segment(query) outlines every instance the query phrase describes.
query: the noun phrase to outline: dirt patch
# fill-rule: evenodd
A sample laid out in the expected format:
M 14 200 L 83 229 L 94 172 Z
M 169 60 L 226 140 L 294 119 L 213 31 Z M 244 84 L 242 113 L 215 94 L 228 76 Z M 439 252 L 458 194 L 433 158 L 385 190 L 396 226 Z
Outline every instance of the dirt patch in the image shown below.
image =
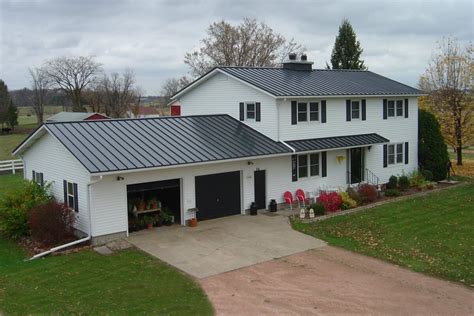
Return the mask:
M 335 248 L 327 246 L 241 269 L 203 279 L 200 282 L 210 298 L 218 315 L 229 315 L 240 314 L 244 315 L 305 314 L 332 313 L 341 314 L 450 314 L 465 315 L 474 313 L 474 292 L 465 287 L 410 271 L 382 261 Z

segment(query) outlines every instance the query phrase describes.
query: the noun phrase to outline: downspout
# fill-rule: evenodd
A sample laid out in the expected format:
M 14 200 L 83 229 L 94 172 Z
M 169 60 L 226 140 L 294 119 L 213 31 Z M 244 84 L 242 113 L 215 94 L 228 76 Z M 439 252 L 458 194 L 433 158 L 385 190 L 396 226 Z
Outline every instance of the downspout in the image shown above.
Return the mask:
M 293 153 L 296 153 L 296 150 L 285 142 L 286 141 L 279 141 L 286 146 L 291 150 L 292 150 Z
M 88 236 L 87 236 L 83 238 L 63 245 L 52 248 L 49 250 L 36 255 L 25 261 L 28 261 L 36 259 L 47 255 L 62 249 L 91 240 L 92 236 L 91 237 L 92 227 L 92 221 L 90 201 L 91 201 L 90 194 L 90 186 L 101 181 L 103 178 L 102 174 L 97 180 L 92 181 L 87 184 L 87 197 L 89 216 L 89 229 Z

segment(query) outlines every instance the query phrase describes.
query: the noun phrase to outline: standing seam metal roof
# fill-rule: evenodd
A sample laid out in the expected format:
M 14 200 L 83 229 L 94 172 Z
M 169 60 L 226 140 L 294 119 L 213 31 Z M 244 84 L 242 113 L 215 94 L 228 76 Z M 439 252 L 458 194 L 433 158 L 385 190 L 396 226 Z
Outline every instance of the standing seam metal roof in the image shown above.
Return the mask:
M 293 148 L 298 152 L 321 150 L 352 147 L 376 144 L 389 142 L 389 140 L 375 133 L 369 133 L 371 134 L 349 135 L 332 137 L 298 140 L 286 141 L 287 144 Z
M 273 140 L 228 115 L 199 115 L 193 116 L 88 121 L 64 122 L 46 122 L 45 126 L 85 167 L 90 173 L 96 173 L 178 165 L 259 156 L 292 153 L 290 149 L 282 143 Z
M 265 91 L 275 96 L 321 96 L 354 95 L 372 95 L 376 96 L 391 95 L 421 95 L 423 92 L 419 90 L 369 71 L 363 70 L 341 70 L 315 69 L 311 71 L 291 70 L 282 68 L 248 67 L 217 67 L 222 71 Z

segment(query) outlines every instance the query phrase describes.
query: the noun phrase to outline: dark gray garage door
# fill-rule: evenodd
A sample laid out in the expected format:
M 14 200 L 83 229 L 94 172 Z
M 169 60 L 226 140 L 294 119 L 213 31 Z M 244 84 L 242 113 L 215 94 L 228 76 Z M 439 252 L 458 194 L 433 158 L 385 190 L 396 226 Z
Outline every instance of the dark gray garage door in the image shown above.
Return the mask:
M 197 216 L 198 220 L 203 220 L 216 218 L 226 216 L 240 214 L 241 208 L 240 171 L 221 173 L 195 177 L 196 206 L 199 210 Z

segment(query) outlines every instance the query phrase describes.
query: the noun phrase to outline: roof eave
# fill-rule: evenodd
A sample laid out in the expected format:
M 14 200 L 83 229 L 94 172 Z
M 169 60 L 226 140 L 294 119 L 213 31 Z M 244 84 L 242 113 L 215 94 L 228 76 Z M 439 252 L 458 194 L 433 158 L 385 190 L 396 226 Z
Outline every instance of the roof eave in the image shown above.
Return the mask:
M 363 94 L 365 95 L 357 94 L 335 95 L 301 95 L 297 96 L 293 95 L 281 96 L 275 96 L 276 99 L 298 99 L 319 98 L 349 98 L 347 97 L 356 98 L 375 98 L 386 97 L 390 98 L 395 97 L 417 97 L 426 96 L 429 94 L 421 93 L 419 94 Z

